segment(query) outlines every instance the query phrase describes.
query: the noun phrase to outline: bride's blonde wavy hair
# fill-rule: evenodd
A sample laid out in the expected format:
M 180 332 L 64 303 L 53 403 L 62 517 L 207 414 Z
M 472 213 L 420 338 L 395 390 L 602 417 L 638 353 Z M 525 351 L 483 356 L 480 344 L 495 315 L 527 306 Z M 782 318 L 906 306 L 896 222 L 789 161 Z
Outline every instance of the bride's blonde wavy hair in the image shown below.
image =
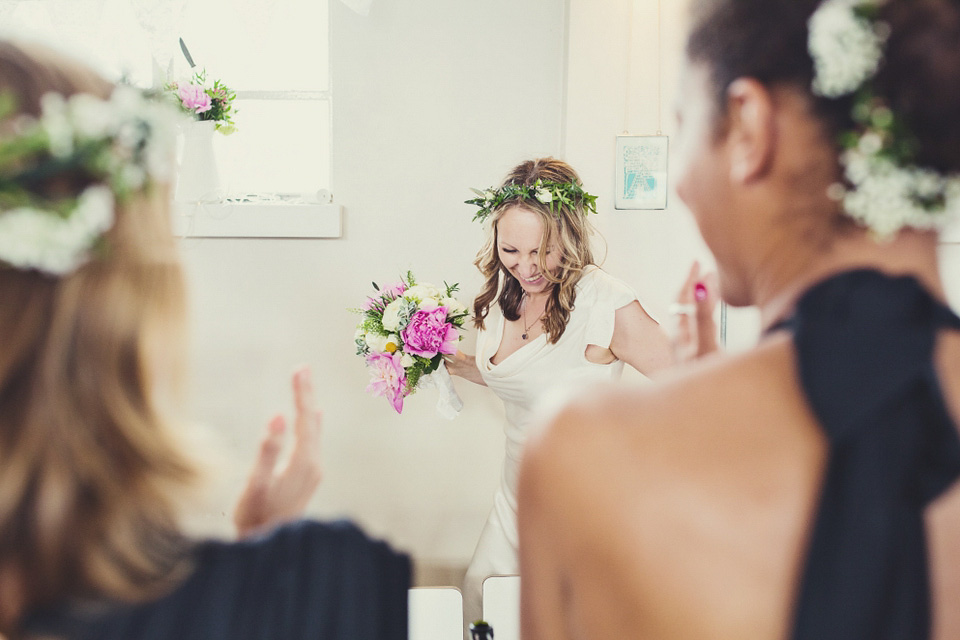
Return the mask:
M 491 304 L 496 300 L 505 318 L 512 322 L 520 318 L 520 307 L 523 297 L 523 289 L 500 261 L 498 250 L 498 223 L 508 209 L 522 207 L 538 215 L 545 231 L 541 239 L 538 260 L 541 274 L 553 284 L 543 318 L 544 330 L 551 343 L 556 343 L 564 333 L 576 300 L 576 286 L 588 265 L 595 264 L 590 244 L 593 228 L 587 218 L 587 212 L 582 204 L 572 207 L 557 203 L 552 206 L 531 199 L 506 201 L 490 215 L 490 232 L 474 263 L 484 276 L 485 282 L 473 305 L 475 326 L 483 330 Z M 511 171 L 502 185 L 533 185 L 538 180 L 556 182 L 581 182 L 575 170 L 565 162 L 548 157 L 524 162 Z M 548 246 L 559 252 L 559 267 L 552 273 L 546 269 L 545 262 Z
M 116 224 L 105 236 L 105 253 L 62 277 L 0 265 L 0 436 L 0 586 L 8 601 L 0 610 L 0 636 L 20 638 L 19 620 L 30 610 L 75 599 L 135 601 L 155 597 L 186 572 L 188 543 L 179 532 L 174 496 L 195 474 L 156 408 L 152 392 L 159 362 L 178 361 L 176 350 L 184 320 L 184 281 L 171 230 L 166 189 L 157 188 L 148 196 L 135 197 L 116 211 Z M 19 111 L 37 115 L 41 95 L 53 91 L 67 96 L 81 92 L 107 98 L 113 87 L 94 73 L 49 51 L 0 41 L 0 89 L 17 97 Z

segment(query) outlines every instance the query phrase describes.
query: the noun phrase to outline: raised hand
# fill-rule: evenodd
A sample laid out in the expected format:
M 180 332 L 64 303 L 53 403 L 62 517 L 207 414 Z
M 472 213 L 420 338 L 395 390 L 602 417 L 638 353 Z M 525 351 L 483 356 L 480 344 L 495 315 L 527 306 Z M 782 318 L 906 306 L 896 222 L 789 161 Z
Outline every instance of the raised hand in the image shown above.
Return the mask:
M 675 325 L 672 339 L 675 358 L 678 363 L 689 361 L 719 350 L 717 325 L 714 319 L 714 312 L 719 299 L 719 288 L 716 272 L 701 276 L 699 262 L 695 261 L 677 297 L 677 301 L 671 307 L 671 312 L 675 319 Z
M 322 476 L 321 443 L 321 412 L 316 409 L 310 370 L 304 367 L 293 375 L 293 389 L 296 409 L 293 450 L 288 463 L 281 471 L 276 468 L 284 444 L 287 422 L 279 413 L 270 422 L 245 488 L 234 511 L 234 522 L 241 538 L 299 517 L 320 483 Z

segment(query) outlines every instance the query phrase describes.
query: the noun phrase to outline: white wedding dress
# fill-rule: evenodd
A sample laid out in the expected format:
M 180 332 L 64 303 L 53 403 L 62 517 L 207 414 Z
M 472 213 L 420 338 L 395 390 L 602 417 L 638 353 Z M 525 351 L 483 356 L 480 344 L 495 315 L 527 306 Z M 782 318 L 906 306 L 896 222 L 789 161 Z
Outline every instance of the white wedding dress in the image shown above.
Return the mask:
M 482 582 L 489 575 L 515 575 L 519 573 L 516 489 L 520 458 L 538 407 L 553 393 L 576 389 L 595 382 L 618 379 L 624 363 L 596 364 L 587 360 L 585 354 L 588 344 L 609 348 L 613 336 L 616 311 L 637 299 L 636 294 L 626 285 L 595 266 L 588 266 L 577 287 L 576 302 L 565 331 L 557 343 L 549 344 L 546 335 L 540 335 L 496 365 L 489 361 L 498 351 L 503 335 L 504 319 L 498 308 L 494 309 L 487 323 L 487 329 L 478 334 L 476 361 L 483 380 L 504 402 L 507 422 L 505 426 L 506 450 L 499 489 L 495 495 L 493 507 L 481 535 L 463 584 L 465 622 L 481 618 Z

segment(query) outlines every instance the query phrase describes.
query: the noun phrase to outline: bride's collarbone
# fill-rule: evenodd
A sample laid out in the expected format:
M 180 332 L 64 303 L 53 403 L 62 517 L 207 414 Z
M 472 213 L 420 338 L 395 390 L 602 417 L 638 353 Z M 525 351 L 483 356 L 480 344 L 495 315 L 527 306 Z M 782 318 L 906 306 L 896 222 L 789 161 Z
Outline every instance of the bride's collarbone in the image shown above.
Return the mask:
M 524 327 L 520 318 L 519 319 L 514 321 L 505 321 L 503 333 L 499 347 L 496 352 L 490 359 L 490 364 L 497 365 L 517 351 L 534 341 L 544 334 L 542 320 L 529 327 Z

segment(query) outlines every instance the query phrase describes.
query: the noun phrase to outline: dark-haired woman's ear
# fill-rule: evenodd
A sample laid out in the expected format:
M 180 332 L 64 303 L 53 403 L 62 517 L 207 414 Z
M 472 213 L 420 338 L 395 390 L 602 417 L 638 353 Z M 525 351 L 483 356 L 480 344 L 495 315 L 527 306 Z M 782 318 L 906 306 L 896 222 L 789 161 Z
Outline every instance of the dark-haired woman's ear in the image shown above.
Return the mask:
M 294 373 L 293 388 L 296 411 L 294 426 L 294 447 L 287 464 L 281 471 L 276 468 L 286 437 L 286 421 L 282 415 L 275 416 L 270 422 L 245 488 L 234 511 L 234 522 L 241 539 L 279 524 L 299 518 L 322 480 L 321 437 L 321 412 L 316 409 L 310 371 L 307 367 Z
M 730 179 L 737 184 L 748 184 L 763 176 L 771 166 L 776 139 L 773 98 L 769 90 L 760 82 L 751 78 L 739 78 L 731 83 L 727 91 L 728 145 L 730 161 Z

